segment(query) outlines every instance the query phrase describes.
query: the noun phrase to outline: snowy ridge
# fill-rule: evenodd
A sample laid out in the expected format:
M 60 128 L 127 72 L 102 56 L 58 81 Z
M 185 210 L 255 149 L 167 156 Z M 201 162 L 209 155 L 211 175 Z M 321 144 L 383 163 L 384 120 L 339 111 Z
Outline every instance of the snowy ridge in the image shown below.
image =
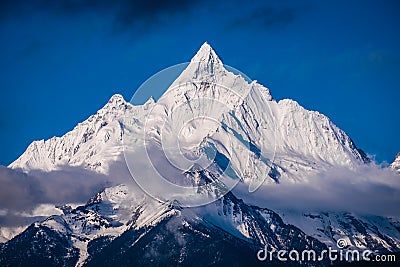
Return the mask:
M 77 266 L 82 265 L 89 255 L 87 251 L 89 242 L 98 238 L 106 237 L 112 240 L 131 228 L 139 229 L 148 226 L 155 225 L 169 214 L 168 212 L 170 208 L 167 204 L 158 203 L 136 188 L 129 188 L 126 184 L 113 187 L 107 188 L 92 197 L 87 204 L 76 208 L 64 213 L 64 215 L 52 216 L 47 219 L 43 222 L 37 225 L 48 228 L 70 238 L 74 247 L 78 248 L 80 252 Z
M 48 140 L 33 141 L 24 153 L 8 167 L 15 168 L 19 168 L 25 171 L 36 169 L 47 171 L 56 170 L 64 165 L 71 166 L 81 166 L 107 173 L 107 163 L 116 159 L 121 155 L 122 149 L 121 143 L 122 137 L 122 126 L 120 123 L 126 110 L 130 110 L 134 109 L 130 104 L 125 101 L 121 95 L 116 94 L 112 96 L 105 106 L 96 113 L 83 122 L 78 124 L 73 130 L 60 137 L 53 137 Z

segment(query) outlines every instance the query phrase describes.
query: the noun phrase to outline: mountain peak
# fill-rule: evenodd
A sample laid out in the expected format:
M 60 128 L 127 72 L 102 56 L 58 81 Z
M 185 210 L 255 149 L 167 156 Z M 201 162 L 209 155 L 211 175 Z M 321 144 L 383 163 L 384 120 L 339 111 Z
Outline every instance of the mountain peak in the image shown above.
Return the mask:
M 125 100 L 122 95 L 118 94 L 114 94 L 109 100 L 108 103 L 123 102 L 125 102 Z
M 210 81 L 215 79 L 215 74 L 219 73 L 223 76 L 222 72 L 227 72 L 222 62 L 212 47 L 206 42 L 205 42 L 196 53 L 191 60 L 189 65 L 186 68 L 172 84 L 169 88 L 174 90 L 182 84 L 196 80 Z
M 122 95 L 118 94 L 114 94 L 108 101 L 106 105 L 102 108 L 106 110 L 115 109 L 121 109 L 125 110 L 127 107 L 127 103 L 125 99 L 124 99 Z
M 210 63 L 217 63 L 222 65 L 223 64 L 214 50 L 207 42 L 206 43 L 205 41 L 196 54 L 191 60 L 191 62 L 198 62 L 202 63 L 203 62 L 207 64 Z

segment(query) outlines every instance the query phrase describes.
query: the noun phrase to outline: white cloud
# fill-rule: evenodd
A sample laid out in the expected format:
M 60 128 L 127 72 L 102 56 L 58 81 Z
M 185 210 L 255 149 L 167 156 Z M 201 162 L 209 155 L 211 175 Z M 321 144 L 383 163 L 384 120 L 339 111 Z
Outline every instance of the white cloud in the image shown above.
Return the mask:
M 252 194 L 248 194 L 246 186 L 240 185 L 234 189 L 234 193 L 239 197 L 244 199 L 249 202 L 267 208 L 274 209 L 286 209 L 302 211 L 342 211 L 353 212 L 363 214 L 370 214 L 386 216 L 400 216 L 400 176 L 389 170 L 372 164 L 370 165 L 362 165 L 355 169 L 351 170 L 347 168 L 333 168 L 323 173 L 306 177 L 309 182 L 297 183 L 285 183 L 263 186 L 258 190 Z

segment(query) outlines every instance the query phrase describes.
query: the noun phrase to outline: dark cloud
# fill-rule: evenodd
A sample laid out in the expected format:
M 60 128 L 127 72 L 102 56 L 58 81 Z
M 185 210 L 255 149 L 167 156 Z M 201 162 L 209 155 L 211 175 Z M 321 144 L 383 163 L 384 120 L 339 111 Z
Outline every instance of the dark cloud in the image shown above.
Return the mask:
M 299 15 L 303 11 L 299 8 L 291 7 L 275 7 L 266 6 L 255 9 L 251 12 L 244 15 L 232 21 L 232 22 L 229 26 L 234 28 L 238 27 L 242 27 L 246 28 L 250 27 L 254 28 L 254 27 L 267 29 L 272 28 L 278 27 L 278 28 L 286 26 L 294 21 Z
M 73 0 L 61 0 L 57 1 L 47 0 L 33 0 L 29 1 L 17 0 L 5 0 L 0 2 L 0 17 L 3 19 L 12 18 L 37 12 L 48 12 L 55 15 L 64 15 L 70 17 L 75 17 L 87 13 L 95 13 L 106 17 L 110 15 L 118 28 L 124 28 L 134 26 L 138 24 L 142 25 L 149 25 L 167 21 L 173 16 L 187 12 L 193 7 L 197 5 L 200 1 L 171 0 L 167 1 L 159 0 L 149 0 L 145 1 L 135 0 L 118 0 L 114 1 L 102 0 L 89 0 L 85 1 Z

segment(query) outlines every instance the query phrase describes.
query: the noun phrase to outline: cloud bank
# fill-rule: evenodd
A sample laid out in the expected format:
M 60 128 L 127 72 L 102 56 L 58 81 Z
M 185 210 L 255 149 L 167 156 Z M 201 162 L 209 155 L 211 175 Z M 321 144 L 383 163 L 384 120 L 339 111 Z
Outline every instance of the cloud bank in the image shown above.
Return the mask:
M 308 182 L 300 183 L 292 183 L 284 182 L 280 184 L 267 185 L 260 188 L 252 194 L 247 193 L 248 188 L 244 185 L 240 185 L 234 189 L 234 193 L 249 202 L 266 208 L 284 210 L 292 210 L 302 212 L 312 211 L 317 212 L 352 212 L 360 214 L 369 214 L 385 216 L 400 216 L 400 176 L 389 169 L 384 169 L 371 163 L 370 165 L 362 165 L 352 170 L 347 168 L 333 168 L 325 172 L 307 177 Z
M 350 212 L 367 215 L 368 214 L 384 216 L 400 216 L 400 176 L 389 169 L 370 164 L 371 165 L 362 165 L 354 169 L 342 168 L 333 168 L 323 173 L 305 177 L 306 182 L 298 183 L 285 182 L 263 186 L 253 193 L 248 193 L 248 185 L 239 184 L 233 189 L 233 193 L 247 203 L 274 210 L 291 210 L 299 212 Z M 25 225 L 44 218 L 37 211 L 38 207 L 47 208 L 44 204 L 57 205 L 68 203 L 84 203 L 96 193 L 106 187 L 118 184 L 133 184 L 126 166 L 111 166 L 111 175 L 107 176 L 79 168 L 69 167 L 61 171 L 45 172 L 38 171 L 27 174 L 0 166 L 0 227 Z

